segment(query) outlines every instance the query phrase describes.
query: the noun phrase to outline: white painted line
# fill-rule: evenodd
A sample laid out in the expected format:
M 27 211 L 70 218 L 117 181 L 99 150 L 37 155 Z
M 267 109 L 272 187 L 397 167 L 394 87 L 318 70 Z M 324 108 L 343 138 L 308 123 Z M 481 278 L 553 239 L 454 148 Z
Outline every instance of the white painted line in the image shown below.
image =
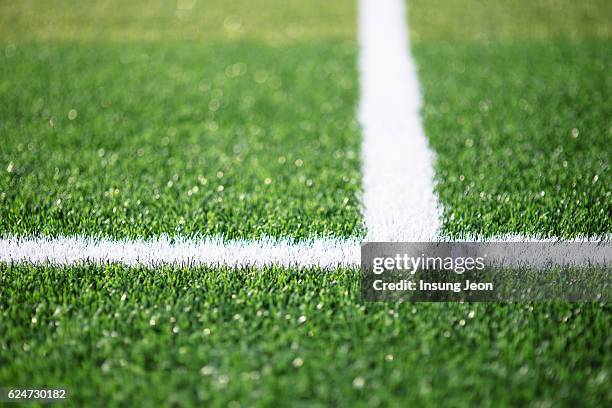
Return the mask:
M 359 117 L 363 130 L 364 217 L 367 230 L 366 242 L 425 242 L 450 240 L 439 235 L 441 209 L 434 192 L 433 152 L 429 149 L 421 124 L 419 113 L 421 98 L 414 65 L 408 52 L 408 36 L 405 20 L 404 0 L 360 0 L 360 53 L 361 97 Z M 76 237 L 46 238 L 5 236 L 0 238 L 0 262 L 11 263 L 70 265 L 85 263 L 101 264 L 110 262 L 131 265 L 153 266 L 165 264 L 179 266 L 199 266 L 260 267 L 269 266 L 334 268 L 340 266 L 358 266 L 360 262 L 360 242 L 355 239 L 326 238 L 297 241 L 286 239 L 265 238 L 254 241 L 245 239 L 229 241 L 216 237 L 191 240 L 163 237 L 158 239 L 133 241 Z M 555 243 L 562 240 L 515 235 L 508 235 L 485 239 L 489 242 L 551 242 L 550 250 L 555 250 Z M 562 241 L 569 242 L 601 241 L 602 239 L 585 237 Z M 468 237 L 460 241 L 484 241 L 477 237 Z M 609 234 L 603 241 L 612 240 Z
M 164 237 L 158 239 L 130 241 L 124 240 L 99 239 L 83 237 L 35 238 L 5 237 L 0 239 L 0 262 L 42 265 L 64 265 L 118 263 L 129 266 L 141 265 L 150 267 L 162 265 L 189 266 L 263 267 L 268 266 L 301 267 L 319 267 L 325 269 L 331 269 L 343 266 L 358 266 L 360 262 L 360 242 L 356 240 L 320 239 L 295 242 L 283 239 L 264 238 L 256 241 L 246 240 L 223 241 L 219 238 L 209 238 L 198 240 L 180 240 Z
M 69 266 L 83 264 L 97 264 L 116 263 L 128 266 L 138 266 L 153 267 L 162 265 L 181 266 L 225 266 L 238 268 L 276 266 L 305 268 L 316 267 L 327 270 L 342 267 L 359 267 L 361 243 L 357 240 L 324 238 L 294 242 L 286 239 L 265 238 L 254 241 L 245 239 L 224 241 L 220 238 L 210 238 L 191 240 L 163 237 L 158 239 L 130 241 L 126 240 L 100 239 L 88 237 L 28 238 L 9 236 L 0 238 L 0 262 L 25 264 Z M 559 241 L 554 239 L 544 240 L 512 236 L 501 236 L 487 240 L 487 242 L 545 242 L 551 245 L 538 246 L 541 258 L 562 265 L 566 263 L 567 254 L 559 243 L 594 241 L 586 238 Z
M 441 215 L 441 207 L 434 192 L 433 152 L 429 148 L 420 120 L 421 97 L 414 63 L 410 57 L 404 0 L 359 0 L 359 25 L 361 92 L 359 118 L 363 131 L 362 154 L 363 158 L 364 216 L 368 234 L 365 241 L 437 241 Z

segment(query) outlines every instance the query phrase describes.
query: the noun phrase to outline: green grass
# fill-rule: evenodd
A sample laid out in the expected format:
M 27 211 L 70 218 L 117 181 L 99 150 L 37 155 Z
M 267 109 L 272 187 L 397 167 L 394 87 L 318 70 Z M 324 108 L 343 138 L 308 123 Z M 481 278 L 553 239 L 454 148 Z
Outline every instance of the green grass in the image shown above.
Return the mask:
M 81 234 L 131 238 L 220 234 L 231 237 L 330 235 L 352 237 L 363 235 L 359 210 L 359 130 L 355 122 L 357 87 L 354 1 L 278 2 L 226 2 L 165 2 L 25 2 L 0 2 L 0 234 Z M 611 406 L 611 308 L 604 304 L 457 304 L 362 303 L 358 270 L 327 271 L 268 268 L 260 271 L 217 268 L 128 268 L 117 266 L 44 267 L 0 265 L 0 387 L 68 387 L 71 405 L 127 406 L 178 405 L 233 406 L 442 406 Z M 509 2 L 439 1 L 435 3 L 413 0 L 410 7 L 412 35 L 425 95 L 424 117 L 427 134 L 438 155 L 438 191 L 445 206 L 445 232 L 450 235 L 516 232 L 566 236 L 610 233 L 609 107 L 610 84 L 609 7 L 606 2 L 524 2 L 515 14 Z
M 477 1 L 439 2 L 438 23 L 447 29 L 434 35 L 430 21 L 432 5 L 416 1 L 411 5 L 410 13 L 415 42 L 413 52 L 420 68 L 419 74 L 424 94 L 424 124 L 430 143 L 437 154 L 436 172 L 437 190 L 444 207 L 443 233 L 452 237 L 520 234 L 565 237 L 586 236 L 603 236 L 612 232 L 612 174 L 610 169 L 612 153 L 610 117 L 612 117 L 610 70 L 612 66 L 612 43 L 603 27 L 610 23 L 602 18 L 612 12 L 612 7 L 597 1 L 585 2 L 556 2 L 536 1 L 514 13 L 505 13 L 511 2 L 492 2 L 486 6 Z M 457 8 L 478 10 L 469 24 L 464 24 L 450 12 Z M 524 37 L 531 31 L 521 31 L 524 23 L 534 31 L 530 37 Z M 488 28 L 491 35 L 479 37 Z M 489 22 L 482 21 L 482 15 L 490 18 Z M 539 18 L 545 10 L 548 18 Z
M 542 40 L 551 41 L 562 39 L 576 41 L 588 39 L 610 39 L 612 35 L 612 8 L 608 0 L 587 0 L 583 1 L 567 0 L 498 0 L 494 1 L 484 0 L 408 0 L 408 7 L 410 18 L 410 33 L 412 42 L 447 42 L 451 43 L 467 41 L 488 42 L 505 42 Z
M 348 406 L 450 406 L 469 405 L 496 406 L 515 405 L 584 406 L 609 406 L 612 396 L 609 386 L 612 313 L 609 306 L 594 304 L 424 304 L 360 303 L 359 271 L 347 270 L 334 271 L 267 269 L 261 271 L 218 269 L 128 269 L 118 266 L 58 268 L 51 267 L 0 266 L 0 383 L 6 386 L 65 386 L 71 391 L 71 405 L 182 405 L 235 406 L 323 405 Z
M 476 45 L 429 46 L 422 44 L 415 46 L 414 53 L 421 66 L 420 76 L 425 92 L 424 122 L 430 142 L 437 154 L 436 172 L 438 193 L 444 206 L 444 233 L 453 236 L 468 234 L 483 236 L 514 233 L 564 237 L 604 235 L 612 231 L 612 177 L 611 168 L 612 146 L 609 142 L 612 136 L 609 73 L 612 62 L 612 43 L 595 42 L 581 45 L 558 44 Z
M 301 3 L 260 0 L 256 2 L 192 1 L 121 2 L 105 1 L 84 5 L 69 1 L 1 3 L 5 24 L 0 24 L 0 167 L 0 234 L 59 236 L 76 234 L 122 238 L 147 238 L 166 235 L 187 237 L 217 234 L 226 238 L 356 236 L 364 234 L 357 195 L 361 187 L 359 154 L 360 136 L 354 113 L 357 100 L 357 87 L 354 6 L 353 1 Z M 196 26 L 199 33 L 195 38 L 189 33 Z M 285 36 L 288 26 L 293 35 Z
M 314 0 L 197 0 L 136 0 L 128 2 L 117 0 L 32 0 L 10 1 L 2 0 L 0 4 L 0 42 L 5 43 L 43 42 L 47 43 L 62 42 L 138 42 L 172 42 L 207 43 L 225 41 L 256 41 L 276 46 L 302 42 L 312 42 L 332 40 L 343 40 L 354 41 L 356 30 L 355 22 L 356 2 L 345 0 L 336 1 Z
M 360 189 L 359 152 L 359 132 L 354 116 L 356 97 L 355 48 L 338 43 L 299 45 L 279 49 L 264 45 L 243 43 L 234 45 L 186 46 L 138 46 L 134 45 L 82 46 L 20 46 L 12 57 L 0 56 L 0 208 L 0 232 L 23 235 L 99 235 L 123 238 L 148 237 L 164 234 L 187 236 L 217 234 L 230 238 L 252 238 L 264 235 L 300 238 L 325 235 L 358 236 L 362 229 L 356 192 Z M 282 58 L 283 64 L 269 63 Z

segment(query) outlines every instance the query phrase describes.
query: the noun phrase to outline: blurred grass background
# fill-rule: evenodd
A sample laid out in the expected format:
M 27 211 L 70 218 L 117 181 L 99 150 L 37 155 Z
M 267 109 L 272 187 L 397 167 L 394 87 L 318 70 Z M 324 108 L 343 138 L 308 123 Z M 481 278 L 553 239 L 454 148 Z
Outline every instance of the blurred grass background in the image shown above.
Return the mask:
M 1 0 L 0 5 L 0 42 L 19 42 L 60 41 L 87 42 L 94 41 L 157 41 L 208 42 L 234 40 L 261 41 L 271 45 L 281 45 L 296 41 L 339 40 L 354 40 L 356 33 L 355 21 L 356 1 L 296 0 L 137 0 L 133 1 L 107 0 L 96 1 L 88 0 L 31 0 L 15 1 Z
M 415 43 L 422 41 L 447 41 L 452 42 L 475 41 L 500 41 L 507 42 L 523 40 L 545 40 L 568 39 L 572 40 L 591 39 L 609 39 L 612 34 L 612 8 L 609 0 L 493 0 L 408 0 L 411 40 Z

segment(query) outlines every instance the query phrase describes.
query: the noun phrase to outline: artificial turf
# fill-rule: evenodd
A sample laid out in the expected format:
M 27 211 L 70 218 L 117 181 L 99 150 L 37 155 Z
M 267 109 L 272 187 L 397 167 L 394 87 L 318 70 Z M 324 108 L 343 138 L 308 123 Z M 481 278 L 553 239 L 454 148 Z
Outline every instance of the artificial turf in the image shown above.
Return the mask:
M 146 238 L 163 234 L 184 236 L 222 235 L 226 238 L 345 236 L 361 234 L 361 218 L 357 193 L 360 188 L 359 155 L 359 130 L 354 115 L 357 92 L 354 47 L 343 43 L 301 44 L 281 48 L 244 42 L 204 46 L 184 45 L 22 45 L 11 56 L 1 55 L 0 74 L 0 229 L 4 234 L 53 236 L 74 234 L 123 238 Z
M 413 43 L 422 42 L 497 42 L 570 40 L 577 41 L 588 39 L 610 39 L 612 35 L 612 9 L 608 0 L 498 0 L 493 2 L 486 0 L 407 0 L 410 23 L 410 38 Z
M 81 234 L 139 238 L 167 234 L 193 235 L 220 234 L 231 237 L 338 235 L 352 238 L 363 233 L 359 211 L 359 132 L 354 123 L 357 87 L 354 1 L 290 3 L 286 8 L 261 0 L 256 3 L 217 1 L 177 7 L 186 3 L 97 1 L 95 7 L 81 7 L 74 2 L 3 2 L 0 11 L 0 234 Z M 611 310 L 607 304 L 425 304 L 361 302 L 359 270 L 236 270 L 224 268 L 127 268 L 115 265 L 69 267 L 0 265 L 0 386 L 69 388 L 68 405 L 353 406 L 519 406 L 610 406 Z M 600 64 L 608 64 L 605 21 L 609 6 L 601 2 L 525 2 L 520 9 L 526 20 L 507 19 L 509 2 L 435 2 L 414 1 L 410 3 L 412 38 L 425 96 L 425 128 L 437 155 L 438 192 L 446 208 L 444 232 L 451 235 L 515 232 L 568 236 L 609 232 L 609 206 L 609 150 L 600 131 L 608 114 L 609 81 Z M 578 198 L 567 205 L 574 213 L 556 215 L 575 180 Z M 496 205 L 494 191 L 507 195 L 511 204 Z M 598 180 L 590 186 L 580 183 L 599 168 Z M 543 9 L 548 23 L 539 27 Z M 553 152 L 559 161 L 545 162 Z
M 0 140 L 0 234 L 57 236 L 74 234 L 120 238 L 147 238 L 164 235 L 188 237 L 216 235 L 225 238 L 359 236 L 363 233 L 358 197 L 360 187 L 359 156 L 360 136 L 354 113 L 357 91 L 354 6 L 353 1 L 301 3 L 263 0 L 244 2 L 209 1 L 204 4 L 193 1 L 120 2 L 108 0 L 85 6 L 77 2 L 22 2 L 0 4 Z
M 204 44 L 214 42 L 225 42 L 254 41 L 274 46 L 289 45 L 299 42 L 314 42 L 331 40 L 354 41 L 356 33 L 355 17 L 357 4 L 353 1 L 299 0 L 205 0 L 135 0 L 128 2 L 117 0 L 82 1 L 78 0 L 25 0 L 16 2 L 0 1 L 0 42 L 6 45 L 30 42 L 56 43 L 67 42 L 90 43 L 106 42 L 119 43 L 131 42 L 142 43 L 174 42 Z
M 609 305 L 553 303 L 527 304 L 461 304 L 361 303 L 359 270 L 343 269 L 332 271 L 280 269 L 244 270 L 196 268 L 184 269 L 160 267 L 155 270 L 109 266 L 64 267 L 0 266 L 0 382 L 3 386 L 62 387 L 69 389 L 69 406 L 186 405 L 227 406 L 472 406 L 608 406 L 612 399 L 609 385 L 612 312 Z
M 590 42 L 578 45 L 563 43 L 550 44 L 528 43 L 509 45 L 416 45 L 414 52 L 422 68 L 420 76 L 425 92 L 424 122 L 430 142 L 437 154 L 436 171 L 437 191 L 444 208 L 443 233 L 457 238 L 467 235 L 488 236 L 511 234 L 572 238 L 578 236 L 606 236 L 612 231 L 612 181 L 611 162 L 612 152 L 610 119 L 612 112 L 609 72 L 612 62 L 612 42 Z
M 444 210 L 442 234 L 452 237 L 486 237 L 510 234 L 563 238 L 608 236 L 612 230 L 611 118 L 612 114 L 612 86 L 609 73 L 612 66 L 612 45 L 609 21 L 612 9 L 608 2 L 535 1 L 520 5 L 513 2 L 465 1 L 409 2 L 414 55 L 419 67 L 419 77 L 424 95 L 423 120 L 428 139 L 437 156 L 435 168 L 438 194 Z

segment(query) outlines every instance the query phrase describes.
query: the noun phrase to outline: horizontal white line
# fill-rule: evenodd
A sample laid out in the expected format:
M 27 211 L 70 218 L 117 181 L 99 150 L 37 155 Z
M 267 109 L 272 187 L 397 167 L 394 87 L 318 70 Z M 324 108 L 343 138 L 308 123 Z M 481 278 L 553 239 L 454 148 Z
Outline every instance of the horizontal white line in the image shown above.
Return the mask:
M 223 266 L 240 268 L 249 267 L 260 268 L 268 266 L 332 269 L 340 267 L 358 267 L 360 263 L 360 252 L 361 242 L 353 239 L 323 238 L 295 242 L 287 239 L 264 238 L 259 240 L 224 240 L 217 237 L 194 240 L 165 237 L 148 240 L 124 240 L 102 239 L 78 236 L 53 238 L 47 237 L 34 237 L 28 238 L 9 236 L 0 239 L 0 262 L 40 265 L 69 266 L 83 264 L 97 264 L 116 263 L 128 266 L 156 267 L 161 265 L 184 266 Z M 549 257 L 553 263 L 563 264 L 563 254 L 559 254 L 557 243 L 599 241 L 591 238 L 578 238 L 571 240 L 547 239 L 519 236 L 500 236 L 485 240 L 488 242 L 544 242 L 552 244 L 542 249 L 542 258 Z M 481 240 L 463 240 L 460 242 L 472 242 Z
M 415 67 L 408 52 L 408 36 L 405 23 L 403 0 L 360 0 L 360 54 L 361 94 L 359 118 L 363 128 L 364 219 L 368 233 L 365 241 L 450 241 L 438 235 L 441 207 L 434 193 L 433 154 L 428 146 L 419 118 L 420 96 Z M 324 238 L 299 241 L 288 239 L 265 238 L 255 241 L 243 239 L 229 241 L 216 237 L 193 240 L 166 237 L 150 240 L 111 240 L 76 236 L 55 238 L 6 236 L 0 239 L 0 262 L 45 265 L 63 265 L 117 263 L 130 266 L 138 265 L 151 267 L 161 265 L 196 266 L 261 267 L 269 266 L 334 268 L 344 266 L 357 267 L 360 263 L 360 241 L 356 239 Z M 570 240 L 546 239 L 517 235 L 506 235 L 483 240 L 476 237 L 469 237 L 461 242 L 485 241 L 490 242 L 552 242 L 571 242 L 600 241 L 602 238 L 578 238 Z
M 77 236 L 71 237 L 48 238 L 44 237 L 28 238 L 10 236 L 0 239 L 0 262 L 11 263 L 23 263 L 39 265 L 57 265 L 68 266 L 86 263 L 93 264 L 118 263 L 129 266 L 143 266 L 152 267 L 161 265 L 192 266 L 262 267 L 269 266 L 300 267 L 319 267 L 325 269 L 359 265 L 360 253 L 360 242 L 355 240 L 345 240 L 330 238 L 324 238 L 295 242 L 285 239 L 264 238 L 256 241 L 243 239 L 227 241 L 215 237 L 196 240 L 188 240 L 165 237 L 152 240 L 123 240 L 101 239 Z

